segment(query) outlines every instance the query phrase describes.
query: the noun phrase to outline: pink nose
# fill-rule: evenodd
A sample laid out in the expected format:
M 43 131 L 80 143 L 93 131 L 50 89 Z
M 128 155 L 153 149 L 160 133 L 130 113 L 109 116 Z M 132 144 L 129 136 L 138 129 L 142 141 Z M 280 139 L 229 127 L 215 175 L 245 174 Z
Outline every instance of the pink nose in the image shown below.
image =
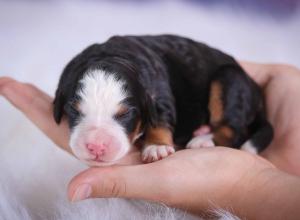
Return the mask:
M 107 149 L 107 145 L 105 143 L 101 144 L 96 144 L 90 143 L 86 145 L 87 148 L 91 154 L 96 156 L 97 159 L 99 156 L 103 156 L 106 153 Z

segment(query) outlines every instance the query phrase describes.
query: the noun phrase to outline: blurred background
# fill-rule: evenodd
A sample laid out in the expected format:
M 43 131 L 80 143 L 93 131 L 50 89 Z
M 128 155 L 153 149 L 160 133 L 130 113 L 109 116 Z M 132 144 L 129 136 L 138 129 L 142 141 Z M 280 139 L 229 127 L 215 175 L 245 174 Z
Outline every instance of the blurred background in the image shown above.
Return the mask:
M 113 35 L 133 35 L 170 33 L 189 37 L 225 51 L 238 59 L 260 62 L 287 63 L 300 67 L 300 5 L 298 0 L 145 0 L 22 0 L 0 0 L 0 77 L 5 75 L 13 77 L 19 80 L 34 83 L 48 93 L 53 95 L 63 68 L 70 59 L 90 44 L 97 42 L 103 42 Z M 133 215 L 141 214 L 135 219 L 163 219 L 156 209 L 150 210 L 148 206 L 143 210 L 139 204 L 128 205 L 128 201 L 120 205 L 119 200 L 95 200 L 75 205 L 70 204 L 66 199 L 66 189 L 69 179 L 81 170 L 86 168 L 80 162 L 60 150 L 52 143 L 19 112 L 10 105 L 7 101 L 0 97 L 0 174 L 0 219 L 60 219 L 132 219 Z M 165 219 L 187 219 L 188 215 L 184 217 L 172 214 L 172 217 L 166 215 Z M 20 211 L 22 218 L 12 217 L 12 213 Z M 159 208 L 160 212 L 166 213 L 165 209 Z M 26 212 L 30 217 L 24 218 Z M 9 217 L 5 216 L 7 212 Z
M 29 1 L 21 0 L 0 0 L 0 75 L 9 75 L 22 80 L 34 82 L 52 94 L 56 86 L 59 75 L 66 64 L 70 59 L 90 44 L 104 41 L 113 35 L 136 34 L 134 35 L 171 33 L 186 36 L 218 48 L 233 55 L 239 59 L 263 62 L 277 62 L 294 64 L 300 67 L 300 5 L 298 0 L 48 0 L 33 0 Z

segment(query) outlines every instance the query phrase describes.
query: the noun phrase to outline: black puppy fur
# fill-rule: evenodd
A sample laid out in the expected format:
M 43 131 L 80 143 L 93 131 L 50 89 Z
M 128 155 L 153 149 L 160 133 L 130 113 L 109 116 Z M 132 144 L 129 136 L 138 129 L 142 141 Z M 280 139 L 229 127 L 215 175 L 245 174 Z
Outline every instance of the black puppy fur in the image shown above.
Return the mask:
M 172 130 L 175 144 L 183 148 L 192 137 L 193 131 L 203 124 L 210 124 L 214 132 L 223 126 L 230 128 L 232 132 L 228 146 L 238 149 L 246 140 L 251 139 L 258 151 L 262 151 L 270 142 L 273 136 L 272 127 L 266 119 L 263 98 L 260 89 L 252 79 L 248 77 L 244 71 L 232 57 L 206 45 L 186 38 L 170 35 L 162 35 L 158 36 L 114 36 L 104 43 L 91 45 L 78 55 L 66 66 L 59 83 L 54 103 L 54 118 L 58 124 L 64 114 L 68 117 L 71 129 L 80 119 L 80 114 L 72 104 L 77 101 L 76 92 L 80 85 L 79 81 L 88 70 L 97 68 L 105 70 L 111 74 L 115 74 L 126 81 L 131 97 L 126 101 L 131 110 L 123 116 L 117 119 L 126 129 L 128 133 L 132 132 L 140 119 L 144 130 L 149 126 L 165 126 Z M 211 96 L 211 86 L 213 82 L 217 82 L 221 90 L 222 118 L 212 124 L 211 111 L 208 107 Z

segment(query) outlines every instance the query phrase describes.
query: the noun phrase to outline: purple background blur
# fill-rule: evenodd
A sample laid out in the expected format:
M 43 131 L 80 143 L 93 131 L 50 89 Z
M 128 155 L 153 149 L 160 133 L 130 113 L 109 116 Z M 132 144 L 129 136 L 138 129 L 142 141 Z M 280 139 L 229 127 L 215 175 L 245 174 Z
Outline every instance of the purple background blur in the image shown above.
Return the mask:
M 112 35 L 139 34 L 154 34 L 169 33 L 183 35 L 209 44 L 235 56 L 236 58 L 261 62 L 276 62 L 289 63 L 300 67 L 300 5 L 298 0 L 173 0 L 86 0 L 57 0 L 45 1 L 31 0 L 25 1 L 9 0 L 0 0 L 0 75 L 9 75 L 19 79 L 33 82 L 53 93 L 62 69 L 70 59 L 88 45 L 97 42 L 103 42 Z

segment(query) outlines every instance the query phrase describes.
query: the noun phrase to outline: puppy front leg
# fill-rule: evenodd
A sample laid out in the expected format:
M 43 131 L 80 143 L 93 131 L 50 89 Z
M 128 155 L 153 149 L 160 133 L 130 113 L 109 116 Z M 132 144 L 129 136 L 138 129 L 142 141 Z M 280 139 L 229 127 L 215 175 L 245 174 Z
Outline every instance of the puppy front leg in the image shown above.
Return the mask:
M 160 126 L 156 127 L 151 127 L 147 129 L 145 139 L 145 143 L 142 152 L 142 158 L 143 162 L 148 163 L 156 161 L 162 159 L 175 152 L 174 148 L 173 139 L 172 133 L 170 129 L 169 129 L 165 127 Z

